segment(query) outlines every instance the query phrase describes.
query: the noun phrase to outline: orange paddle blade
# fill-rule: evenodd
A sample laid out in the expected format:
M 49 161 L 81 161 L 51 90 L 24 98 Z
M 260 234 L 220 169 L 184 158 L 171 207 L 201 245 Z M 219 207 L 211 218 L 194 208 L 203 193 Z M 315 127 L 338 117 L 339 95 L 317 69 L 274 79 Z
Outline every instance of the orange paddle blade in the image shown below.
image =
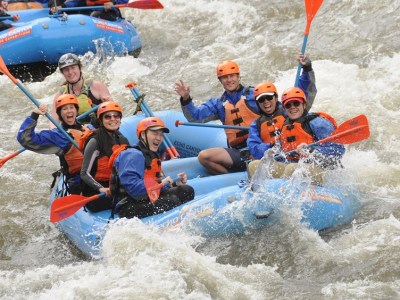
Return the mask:
M 163 9 L 163 6 L 159 1 L 155 0 L 136 0 L 138 1 L 133 1 L 129 3 L 123 4 L 119 4 L 115 5 L 116 7 L 121 8 L 128 8 L 147 9 Z
M 363 126 L 364 125 L 368 127 L 369 126 L 367 117 L 364 115 L 359 115 L 342 123 L 333 133 L 334 134 L 340 130 L 341 131 L 342 131 L 354 128 L 359 126 Z
M 153 203 L 157 201 L 160 195 L 161 190 L 164 185 L 161 183 L 159 183 L 153 179 L 145 178 L 144 182 L 145 184 L 147 194 L 151 202 Z
M 350 144 L 369 138 L 370 134 L 369 126 L 367 118 L 365 115 L 360 115 L 347 121 L 342 124 L 328 137 L 324 139 L 318 141 L 318 144 L 320 144 L 328 141 L 342 144 Z
M 9 77 L 13 82 L 13 83 L 17 84 L 18 82 L 16 78 L 10 73 L 1 55 L 0 56 L 0 72 Z
M 100 194 L 89 197 L 78 195 L 71 195 L 59 198 L 54 200 L 51 206 L 50 215 L 50 221 L 54 223 L 62 220 L 71 216 L 81 208 L 87 203 L 91 201 L 95 200 L 106 195 L 105 193 L 100 193 Z
M 317 142 L 320 144 L 326 142 L 332 142 L 342 144 L 350 144 L 358 142 L 368 138 L 370 135 L 369 127 L 365 125 L 363 125 L 347 130 L 343 131 L 334 135 L 332 135 L 326 138 L 319 141 Z
M 5 157 L 0 159 L 0 168 L 9 160 L 16 156 L 21 152 L 17 151 Z
M 318 11 L 323 1 L 324 0 L 305 0 L 305 5 L 306 13 L 307 23 L 305 31 L 305 35 L 308 35 L 310 30 L 311 23 L 314 17 Z

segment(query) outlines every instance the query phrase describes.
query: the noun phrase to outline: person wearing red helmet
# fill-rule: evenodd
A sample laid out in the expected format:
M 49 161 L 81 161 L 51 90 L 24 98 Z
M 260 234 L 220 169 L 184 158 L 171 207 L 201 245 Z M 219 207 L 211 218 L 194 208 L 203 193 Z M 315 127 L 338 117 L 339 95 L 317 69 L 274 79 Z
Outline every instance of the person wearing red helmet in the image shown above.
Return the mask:
M 61 122 L 62 128 L 70 134 L 81 148 L 77 149 L 63 133 L 59 129 L 47 130 L 43 130 L 39 132 L 35 132 L 35 130 L 39 116 L 47 113 L 47 106 L 43 104 L 33 110 L 31 116 L 25 119 L 18 132 L 17 139 L 23 147 L 34 152 L 44 154 L 54 154 L 59 157 L 61 166 L 61 171 L 65 176 L 65 192 L 72 194 L 80 194 L 81 190 L 81 184 L 80 173 L 83 157 L 83 144 L 85 140 L 91 133 L 94 128 L 90 125 L 84 126 L 77 121 L 77 113 L 79 108 L 78 99 L 73 95 L 69 94 L 65 94 L 58 97 L 55 103 L 56 112 Z
M 133 147 L 123 146 L 114 152 L 112 164 L 113 166 L 110 189 L 116 204 L 115 210 L 120 216 L 129 218 L 136 217 L 140 218 L 164 212 L 182 204 L 194 198 L 194 191 L 192 187 L 186 184 L 187 178 L 186 173 L 179 173 L 180 180 L 174 183 L 170 176 L 163 177 L 160 158 L 159 159 L 158 150 L 163 140 L 163 135 L 170 132 L 162 120 L 156 117 L 147 117 L 140 121 L 136 131 L 139 141 L 137 145 Z M 152 195 L 153 191 L 157 194 Z
M 106 101 L 112 101 L 112 97 L 107 87 L 103 82 L 96 80 L 84 78 L 82 71 L 82 63 L 78 56 L 72 53 L 66 53 L 60 57 L 58 64 L 60 71 L 64 75 L 65 81 L 54 97 L 54 103 L 58 97 L 63 94 L 74 94 L 77 98 L 79 102 L 79 110 L 78 115 L 82 114 L 99 104 Z M 95 119 L 95 113 L 81 121 L 85 123 L 88 123 Z M 58 121 L 58 117 L 55 111 L 55 106 L 54 104 L 51 113 L 52 117 Z M 54 125 L 50 123 L 50 128 L 54 128 Z M 97 128 L 97 124 L 94 124 Z
M 121 123 L 122 113 L 122 108 L 117 102 L 104 102 L 97 108 L 97 118 L 100 125 L 88 139 L 84 149 L 84 156 L 80 175 L 83 183 L 82 190 L 82 195 L 86 196 L 90 196 L 104 192 L 108 193 L 109 181 L 112 169 L 109 165 L 109 160 L 114 150 L 121 145 L 129 145 L 128 140 L 120 133 L 119 128 Z M 85 206 L 91 211 L 95 212 L 112 208 L 112 199 L 108 196 L 90 202 Z
M 305 93 L 299 88 L 293 87 L 285 90 L 282 94 L 282 104 L 287 117 L 281 127 L 279 138 L 280 152 L 287 153 L 294 151 L 294 154 L 286 156 L 285 159 L 274 163 L 271 168 L 271 176 L 289 178 L 298 167 L 298 162 L 301 160 L 306 163 L 303 169 L 308 173 L 315 184 L 323 184 L 324 169 L 334 169 L 341 165 L 340 160 L 345 151 L 344 145 L 330 142 L 321 143 L 311 148 L 306 146 L 329 136 L 337 127 L 336 122 L 333 117 L 323 112 L 311 113 L 307 112 L 307 99 Z
M 175 91 L 180 95 L 181 107 L 184 114 L 188 121 L 202 123 L 217 120 L 221 121 L 224 125 L 230 125 L 246 127 L 250 126 L 254 120 L 260 116 L 260 109 L 254 98 L 254 91 L 252 87 L 246 87 L 241 84 L 241 80 L 239 67 L 237 63 L 233 61 L 225 61 L 217 66 L 216 73 L 219 80 L 224 89 L 224 93 L 219 97 L 210 99 L 206 102 L 197 107 L 193 103 L 190 93 L 190 88 L 181 79 L 175 86 Z M 230 172 L 242 171 L 246 169 L 246 164 L 241 158 L 241 150 L 247 148 L 246 141 L 248 137 L 248 130 L 225 129 L 228 142 L 228 148 L 212 148 L 201 151 L 198 156 L 199 162 L 212 174 L 224 174 Z M 311 60 L 308 65 L 303 61 L 303 72 L 300 78 L 300 84 L 306 88 L 313 85 L 312 80 L 314 75 L 311 66 Z
M 280 101 L 278 101 L 278 94 L 277 89 L 273 83 L 268 81 L 266 81 L 256 85 L 254 89 L 254 95 L 260 108 L 260 117 L 258 118 L 251 124 L 247 141 L 247 145 L 251 156 L 254 160 L 249 163 L 248 168 L 248 172 L 250 177 L 252 176 L 259 164 L 261 159 L 266 151 L 272 148 L 277 148 L 276 143 L 279 137 L 281 128 L 287 116 Z M 310 110 L 316 95 L 315 78 L 313 70 L 312 72 L 311 62 L 309 58 L 299 53 L 298 60 L 303 66 L 303 70 L 310 72 L 309 76 L 310 80 L 307 86 L 301 80 L 299 86 L 307 96 L 308 102 L 306 110 Z

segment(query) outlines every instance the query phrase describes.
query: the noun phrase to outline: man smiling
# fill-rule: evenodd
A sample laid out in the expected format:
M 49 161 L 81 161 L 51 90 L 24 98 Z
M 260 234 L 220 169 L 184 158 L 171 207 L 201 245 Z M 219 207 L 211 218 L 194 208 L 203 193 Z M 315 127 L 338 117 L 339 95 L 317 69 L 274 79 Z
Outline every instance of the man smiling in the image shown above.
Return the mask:
M 225 125 L 248 126 L 259 116 L 259 109 L 255 102 L 253 94 L 253 88 L 247 87 L 241 84 L 241 80 L 239 67 L 237 63 L 233 61 L 224 61 L 217 66 L 216 71 L 217 77 L 224 89 L 223 93 L 220 97 L 212 98 L 198 107 L 194 105 L 190 96 L 190 88 L 181 79 L 175 86 L 175 90 L 180 96 L 182 110 L 188 121 L 193 122 L 203 123 L 215 120 L 219 120 Z M 212 174 L 225 174 L 230 172 L 243 171 L 246 167 L 245 163 L 241 161 L 240 150 L 246 147 L 246 140 L 249 133 L 245 130 L 225 129 L 229 146 L 226 148 L 212 148 L 201 151 L 198 156 L 199 162 Z
M 125 146 L 114 151 L 113 172 L 111 179 L 111 192 L 117 203 L 116 210 L 120 216 L 129 218 L 136 217 L 140 218 L 160 213 L 166 211 L 182 204 L 194 198 L 194 191 L 192 187 L 186 184 L 187 178 L 186 173 L 179 173 L 180 180 L 176 182 L 169 176 L 162 178 L 162 174 L 161 163 L 158 152 L 160 146 L 163 140 L 163 135 L 170 132 L 162 120 L 156 117 L 148 117 L 139 122 L 136 131 L 139 142 L 137 146 L 133 147 L 129 147 Z

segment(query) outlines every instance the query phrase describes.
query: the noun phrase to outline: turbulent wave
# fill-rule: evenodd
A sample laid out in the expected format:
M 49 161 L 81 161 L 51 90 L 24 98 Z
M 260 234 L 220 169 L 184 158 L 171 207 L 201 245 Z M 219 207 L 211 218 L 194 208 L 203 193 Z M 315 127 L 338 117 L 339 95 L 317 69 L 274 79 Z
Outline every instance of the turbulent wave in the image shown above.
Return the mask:
M 52 172 L 58 169 L 56 157 L 32 154 L 26 151 L 0 168 L 0 271 L 0 296 L 4 299 L 85 299 L 91 297 L 129 299 L 318 299 L 326 298 L 391 299 L 400 293 L 399 266 L 400 167 L 397 155 L 400 144 L 398 97 L 400 93 L 400 40 L 397 36 L 400 22 L 400 3 L 396 0 L 369 1 L 324 1 L 313 22 L 306 51 L 312 60 L 316 74 L 318 93 L 312 111 L 327 111 L 340 123 L 358 114 L 367 114 L 372 135 L 369 140 L 349 146 L 343 162 L 346 174 L 361 192 L 361 208 L 353 225 L 320 235 L 299 225 L 290 214 L 280 224 L 243 236 L 232 236 L 210 240 L 192 236 L 161 234 L 134 221 L 112 228 L 107 237 L 103 261 L 92 261 L 85 257 L 66 240 L 49 221 L 47 205 Z M 222 60 L 233 59 L 239 63 L 243 83 L 254 85 L 264 80 L 275 81 L 279 91 L 293 85 L 297 66 L 295 58 L 301 47 L 305 22 L 303 1 L 255 1 L 202 0 L 198 1 L 164 0 L 165 9 L 161 11 L 126 9 L 125 16 L 136 24 L 143 40 L 143 49 L 140 58 L 112 57 L 105 59 L 89 53 L 83 58 L 85 74 L 102 79 L 108 84 L 115 99 L 123 105 L 125 115 L 134 112 L 133 98 L 124 85 L 132 80 L 137 81 L 139 90 L 146 95 L 151 109 L 179 109 L 178 97 L 173 90 L 174 83 L 181 78 L 189 84 L 195 102 L 200 103 L 223 92 L 215 74 L 215 65 Z M 0 76 L 0 99 L 4 119 L 0 127 L 0 158 L 20 148 L 15 138 L 20 124 L 33 108 L 28 98 L 5 76 Z M 49 104 L 63 78 L 57 71 L 41 83 L 26 83 L 27 87 L 39 100 Z M 47 127 L 43 119 L 39 124 L 39 129 Z

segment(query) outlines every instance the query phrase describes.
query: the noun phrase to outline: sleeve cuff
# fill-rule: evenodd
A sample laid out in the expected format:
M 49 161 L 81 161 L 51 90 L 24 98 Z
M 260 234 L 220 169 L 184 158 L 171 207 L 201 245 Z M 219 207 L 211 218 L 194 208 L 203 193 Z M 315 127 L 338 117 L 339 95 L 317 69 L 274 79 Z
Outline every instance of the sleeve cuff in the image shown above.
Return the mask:
M 39 116 L 39 114 L 32 112 L 31 114 L 31 118 L 36 121 L 38 120 Z
M 311 61 L 306 61 L 308 62 L 304 65 L 302 65 L 302 68 L 304 72 L 308 72 L 312 71 L 312 65 Z
M 183 100 L 182 96 L 181 98 L 180 96 L 180 102 L 182 106 L 186 106 L 187 105 L 192 101 L 192 96 L 191 98 L 190 95 L 188 100 Z

